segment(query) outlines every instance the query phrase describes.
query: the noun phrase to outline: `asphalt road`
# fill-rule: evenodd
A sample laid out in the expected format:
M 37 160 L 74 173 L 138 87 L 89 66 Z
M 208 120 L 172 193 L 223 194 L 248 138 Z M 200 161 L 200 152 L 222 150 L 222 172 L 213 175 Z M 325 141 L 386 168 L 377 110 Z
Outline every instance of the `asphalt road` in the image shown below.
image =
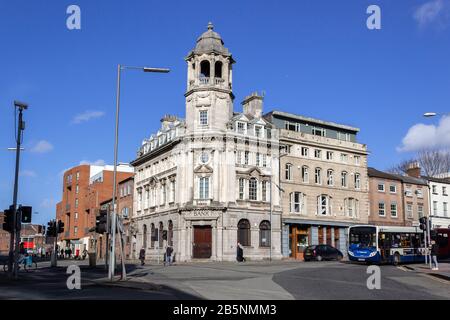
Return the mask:
M 126 299 L 130 300 L 153 299 L 195 299 L 262 300 L 341 299 L 347 300 L 362 299 L 400 300 L 419 299 L 450 299 L 450 283 L 421 273 L 391 266 L 381 266 L 380 290 L 367 288 L 367 266 L 340 262 L 313 262 L 307 263 L 294 261 L 230 263 L 214 263 L 210 262 L 183 264 L 166 267 L 159 265 L 147 265 L 143 267 L 131 264 L 127 266 L 130 281 L 111 284 L 105 279 L 105 270 L 101 267 L 89 269 L 83 261 L 65 261 L 59 262 L 59 267 L 55 269 L 49 268 L 48 263 L 40 263 L 38 270 L 29 273 L 21 272 L 19 281 L 10 281 L 4 273 L 0 273 L 0 299 Z M 66 268 L 72 264 L 81 265 L 82 290 L 68 290 L 66 284 L 67 277 Z
M 411 272 L 389 265 L 380 266 L 380 289 L 368 289 L 367 284 L 367 279 L 371 276 L 367 272 L 367 266 L 355 264 L 330 262 L 318 263 L 312 262 L 307 267 L 299 268 L 279 273 L 273 276 L 273 281 L 282 287 L 287 291 L 296 299 L 325 299 L 336 300 L 334 299 L 355 300 L 360 299 L 377 300 L 450 299 L 450 284 L 422 274 Z

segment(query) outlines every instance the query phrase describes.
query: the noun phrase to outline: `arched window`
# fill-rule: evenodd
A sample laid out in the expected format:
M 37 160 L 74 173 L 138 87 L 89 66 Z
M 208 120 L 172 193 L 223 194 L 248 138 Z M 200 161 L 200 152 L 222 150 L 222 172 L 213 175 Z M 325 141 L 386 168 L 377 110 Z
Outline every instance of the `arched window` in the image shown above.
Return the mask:
M 249 181 L 249 199 L 252 200 L 257 200 L 257 182 L 256 178 L 251 178 Z
M 304 214 L 307 212 L 305 211 L 306 205 L 306 196 L 304 193 L 298 192 L 294 192 L 290 193 L 290 212 L 293 213 L 297 213 Z
M 260 231 L 260 247 L 270 247 L 271 239 L 270 235 L 270 231 L 271 227 L 270 222 L 265 220 L 261 222 L 259 227 Z
M 331 213 L 331 209 L 330 198 L 328 195 L 324 194 L 317 196 L 317 214 L 320 215 L 330 215 Z
M 315 171 L 315 183 L 318 184 L 322 184 L 321 177 L 321 168 L 316 168 Z
M 360 189 L 361 187 L 361 178 L 359 173 L 355 173 L 354 180 L 355 178 L 355 189 Z
M 147 248 L 147 226 L 145 223 L 143 226 L 143 247 L 146 248 Z
M 215 64 L 215 78 L 222 78 L 222 69 L 223 65 L 222 62 L 218 61 Z
M 243 219 L 239 221 L 238 226 L 238 242 L 244 246 L 250 246 L 251 244 L 250 225 L 249 221 L 245 219 Z
M 172 220 L 169 220 L 168 227 L 168 245 L 172 247 L 173 245 L 173 224 Z
M 328 169 L 330 170 L 327 170 L 327 183 L 329 186 L 333 186 L 334 184 L 334 171 L 332 169 Z
M 353 198 L 345 198 L 344 201 L 345 212 L 348 217 L 356 217 L 358 216 L 359 202 L 357 199 Z
M 155 231 L 155 227 L 154 223 L 151 223 L 151 248 L 154 248 L 155 237 L 156 233 Z
M 205 60 L 201 62 L 200 67 L 200 77 L 203 78 L 209 78 L 210 76 L 210 65 L 209 61 Z
M 285 166 L 285 179 L 288 180 L 292 180 L 292 164 L 288 163 Z
M 163 222 L 160 222 L 159 225 L 159 232 L 158 236 L 159 244 L 159 248 L 163 248 Z
M 309 181 L 309 168 L 307 166 L 303 166 L 302 169 L 302 180 L 304 183 L 308 183 Z
M 341 174 L 341 186 L 343 187 L 347 187 L 347 172 L 345 171 L 344 170 Z

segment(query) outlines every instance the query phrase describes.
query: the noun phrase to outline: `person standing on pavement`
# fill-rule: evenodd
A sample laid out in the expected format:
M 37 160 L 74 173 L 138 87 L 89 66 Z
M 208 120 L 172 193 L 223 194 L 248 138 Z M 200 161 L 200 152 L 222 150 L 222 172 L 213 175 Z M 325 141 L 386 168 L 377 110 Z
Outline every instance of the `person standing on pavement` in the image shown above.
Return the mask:
M 172 258 L 173 248 L 171 246 L 167 246 L 165 256 L 166 259 L 165 260 L 164 265 L 171 265 L 172 263 Z
M 431 249 L 432 268 L 432 270 L 438 270 L 438 260 L 437 262 L 438 248 L 439 250 L 438 246 L 434 240 L 432 240 L 431 243 L 432 244 Z
M 243 247 L 239 241 L 237 243 L 237 256 L 236 258 L 238 262 L 245 262 L 245 259 L 243 253 Z
M 142 267 L 145 263 L 145 249 L 142 247 L 139 254 L 139 260 L 141 260 L 141 265 Z

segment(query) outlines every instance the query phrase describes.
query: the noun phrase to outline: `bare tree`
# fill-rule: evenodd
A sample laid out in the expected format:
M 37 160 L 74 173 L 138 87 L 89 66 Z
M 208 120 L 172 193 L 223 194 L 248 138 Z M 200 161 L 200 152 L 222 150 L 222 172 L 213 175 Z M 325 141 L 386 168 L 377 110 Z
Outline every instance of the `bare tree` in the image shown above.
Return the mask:
M 409 160 L 404 160 L 398 164 L 394 166 L 393 166 L 387 170 L 388 172 L 396 174 L 406 174 L 407 170 L 413 163 L 417 162 L 417 160 L 413 159 L 407 159 Z
M 450 150 L 434 150 L 426 149 L 418 152 L 418 156 L 417 157 L 422 170 L 425 175 L 432 177 L 441 174 L 450 173 Z
M 399 174 L 406 174 L 408 169 L 412 164 L 417 163 L 419 164 L 423 175 L 431 177 L 437 176 L 443 174 L 450 173 L 450 150 L 428 149 L 423 149 L 418 152 L 415 158 L 404 160 L 398 164 L 388 169 L 388 172 Z

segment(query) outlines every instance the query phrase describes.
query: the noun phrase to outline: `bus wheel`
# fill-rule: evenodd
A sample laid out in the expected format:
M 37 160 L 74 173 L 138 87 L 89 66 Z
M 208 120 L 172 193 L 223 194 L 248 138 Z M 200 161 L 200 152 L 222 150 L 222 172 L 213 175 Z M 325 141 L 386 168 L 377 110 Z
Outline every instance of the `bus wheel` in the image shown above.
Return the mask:
M 394 254 L 393 264 L 396 266 L 398 266 L 400 263 L 400 256 L 398 252 Z

